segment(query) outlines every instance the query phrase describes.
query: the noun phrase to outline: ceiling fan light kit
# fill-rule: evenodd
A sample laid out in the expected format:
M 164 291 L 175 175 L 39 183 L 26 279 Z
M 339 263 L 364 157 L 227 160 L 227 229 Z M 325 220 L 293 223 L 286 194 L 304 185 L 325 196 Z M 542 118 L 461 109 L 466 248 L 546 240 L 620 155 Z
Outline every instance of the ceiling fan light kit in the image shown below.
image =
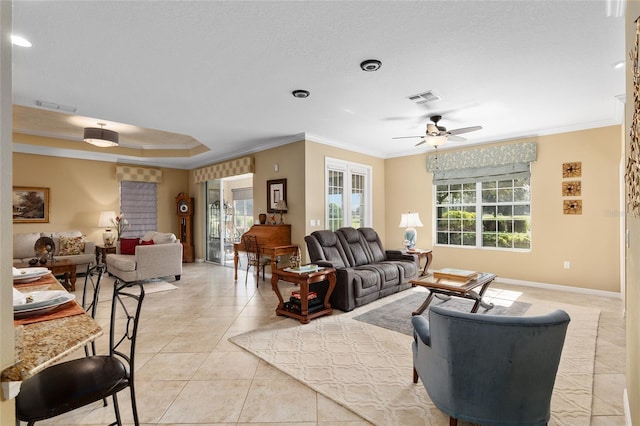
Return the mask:
M 362 62 L 361 62 L 360 66 L 363 71 L 368 72 L 372 72 L 376 71 L 380 68 L 382 64 L 381 61 L 374 59 L 369 59 Z
M 307 98 L 310 94 L 310 92 L 306 90 L 298 89 L 291 92 L 294 97 L 299 98 Z
M 90 127 L 84 128 L 84 133 L 83 140 L 86 142 L 95 146 L 104 148 L 118 146 L 119 144 L 119 136 L 118 132 L 102 128 L 104 127 L 104 123 L 97 123 L 101 126 L 100 128 Z

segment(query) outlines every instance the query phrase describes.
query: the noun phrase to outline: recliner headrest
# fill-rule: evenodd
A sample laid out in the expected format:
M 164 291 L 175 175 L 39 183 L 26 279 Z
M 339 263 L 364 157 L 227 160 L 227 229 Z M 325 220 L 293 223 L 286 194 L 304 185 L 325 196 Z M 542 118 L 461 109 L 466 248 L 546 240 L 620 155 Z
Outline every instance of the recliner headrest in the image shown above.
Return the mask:
M 327 230 L 318 230 L 320 231 L 315 231 L 311 234 L 317 239 L 321 246 L 325 247 L 328 246 L 335 246 L 338 242 L 337 237 L 333 231 Z
M 360 240 L 360 236 L 358 232 L 355 228 L 349 227 L 343 227 L 345 228 L 340 228 L 339 230 L 345 238 L 347 242 L 352 243 L 358 242 Z
M 367 241 L 375 241 L 378 239 L 378 235 L 376 231 L 372 228 L 359 228 L 358 230 L 363 236 Z

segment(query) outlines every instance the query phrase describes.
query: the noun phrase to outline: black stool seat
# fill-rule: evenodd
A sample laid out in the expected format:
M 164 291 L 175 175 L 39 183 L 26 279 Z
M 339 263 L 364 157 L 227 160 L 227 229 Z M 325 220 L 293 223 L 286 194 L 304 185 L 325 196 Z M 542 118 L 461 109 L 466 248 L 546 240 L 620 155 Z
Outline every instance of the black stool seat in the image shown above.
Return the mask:
M 22 383 L 19 396 L 16 400 L 16 411 L 18 419 L 24 421 L 37 421 L 57 416 L 100 400 L 124 389 L 129 386 L 129 375 L 125 366 L 119 359 L 111 356 L 93 356 L 73 360 L 50 367 Z

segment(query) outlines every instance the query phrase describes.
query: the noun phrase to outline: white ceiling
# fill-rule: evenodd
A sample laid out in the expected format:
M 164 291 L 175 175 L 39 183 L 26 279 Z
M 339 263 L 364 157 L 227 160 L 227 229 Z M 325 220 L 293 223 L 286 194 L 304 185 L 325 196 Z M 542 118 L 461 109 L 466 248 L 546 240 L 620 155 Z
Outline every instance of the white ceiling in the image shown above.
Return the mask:
M 165 148 L 200 142 L 211 151 L 183 159 L 147 158 L 143 162 L 190 168 L 297 140 L 303 132 L 307 138 L 385 158 L 418 153 L 430 149 L 426 144 L 414 148 L 419 139 L 391 139 L 397 136 L 424 134 L 429 115 L 443 114 L 441 124 L 450 129 L 479 125 L 484 129 L 463 135 L 472 144 L 619 124 L 622 108 L 617 99 L 624 95 L 624 69 L 614 69 L 613 64 L 624 59 L 624 19 L 606 12 L 614 5 L 604 1 L 76 1 L 13 1 L 13 32 L 31 40 L 32 48 L 13 47 L 13 102 L 35 116 L 14 121 L 14 131 L 80 140 L 83 127 L 98 121 L 135 128 L 138 136 L 121 132 L 121 144 L 132 147 Z M 59 118 L 73 122 L 78 131 L 65 134 L 56 126 L 38 126 L 36 99 L 76 107 L 79 118 L 59 113 Z M 429 90 L 436 91 L 442 99 L 428 105 L 417 105 L 406 97 Z M 383 61 L 380 71 L 368 73 L 359 68 L 360 61 L 373 58 Z M 303 88 L 312 92 L 308 99 L 295 99 L 290 91 Z M 158 135 L 157 131 L 177 134 L 174 142 Z M 67 156 L 83 155 L 73 149 L 63 152 Z M 16 143 L 16 151 L 34 149 Z

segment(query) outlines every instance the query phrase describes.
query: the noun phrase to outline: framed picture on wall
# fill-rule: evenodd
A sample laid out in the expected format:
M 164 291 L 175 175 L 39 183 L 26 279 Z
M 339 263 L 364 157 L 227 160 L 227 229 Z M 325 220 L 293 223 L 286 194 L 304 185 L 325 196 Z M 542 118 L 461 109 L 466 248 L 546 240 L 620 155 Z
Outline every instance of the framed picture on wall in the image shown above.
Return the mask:
M 286 179 L 280 179 L 276 180 L 267 180 L 267 209 L 268 213 L 281 213 L 276 207 L 276 203 L 281 200 L 287 201 L 287 196 Z
M 12 214 L 14 223 L 49 223 L 49 188 L 23 187 L 13 187 L 12 198 Z

